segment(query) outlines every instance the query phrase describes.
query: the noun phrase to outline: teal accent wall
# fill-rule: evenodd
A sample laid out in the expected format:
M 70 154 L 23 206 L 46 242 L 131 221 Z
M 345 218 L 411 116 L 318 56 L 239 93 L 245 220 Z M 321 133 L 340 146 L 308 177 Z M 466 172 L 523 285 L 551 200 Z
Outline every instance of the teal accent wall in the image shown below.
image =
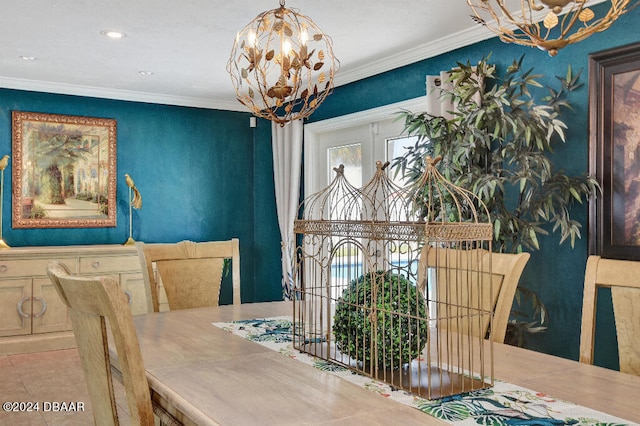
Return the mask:
M 132 176 L 143 197 L 143 209 L 133 211 L 133 239 L 146 242 L 175 242 L 186 239 L 197 241 L 226 239 L 234 237 L 240 238 L 242 290 L 242 302 L 280 300 L 280 240 L 275 210 L 270 132 L 270 123 L 259 119 L 257 129 L 249 128 L 249 113 L 172 106 L 14 90 L 0 89 L 0 153 L 11 153 L 11 110 L 110 118 L 117 119 L 117 226 L 105 228 L 45 229 L 11 229 L 11 165 L 6 169 L 3 205 L 3 237 L 11 247 L 89 244 L 123 244 L 129 236 L 128 188 L 124 180 L 124 172 Z M 223 287 L 222 301 L 230 300 Z
M 552 156 L 555 167 L 573 174 L 582 174 L 588 172 L 588 54 L 639 41 L 640 7 L 621 17 L 609 30 L 561 50 L 557 56 L 553 58 L 541 50 L 503 43 L 495 38 L 462 48 L 407 66 L 336 88 L 309 120 L 317 121 L 414 98 L 425 95 L 425 76 L 452 68 L 458 62 L 475 62 L 491 54 L 491 61 L 497 65 L 500 75 L 514 61 L 525 55 L 524 66 L 544 75 L 541 81 L 553 85 L 557 83 L 556 76 L 565 76 L 569 64 L 575 72 L 582 72 L 583 87 L 569 96 L 575 110 L 565 112 L 563 117 L 568 126 L 566 144 L 559 146 Z M 571 212 L 582 225 L 582 239 L 577 241 L 573 250 L 568 242 L 560 246 L 557 234 L 541 238 L 541 250 L 533 253 L 522 278 L 521 283 L 537 292 L 549 310 L 550 322 L 548 331 L 529 338 L 529 348 L 573 359 L 578 359 L 583 281 L 587 255 L 588 214 L 586 205 L 577 207 Z M 617 369 L 616 341 L 609 295 L 603 294 L 598 314 L 600 322 L 597 326 L 595 363 Z M 545 96 L 544 91 L 535 96 Z
M 280 239 L 275 208 L 270 123 L 259 118 L 257 128 L 249 128 L 249 113 L 244 113 L 0 89 L 0 155 L 11 152 L 11 110 L 115 118 L 118 124 L 117 199 L 117 226 L 113 228 L 51 229 L 11 229 L 11 164 L 5 171 L 5 187 L 3 203 L 3 237 L 11 247 L 29 246 L 88 244 L 122 244 L 128 236 L 128 193 L 123 174 L 130 173 L 143 195 L 143 208 L 133 213 L 133 238 L 145 242 L 175 242 L 183 239 L 204 240 L 236 237 L 240 239 L 242 266 L 242 302 L 281 300 Z M 565 75 L 568 64 L 576 71 L 582 71 L 583 87 L 570 95 L 574 110 L 562 116 L 569 125 L 566 144 L 558 147 L 553 156 L 554 165 L 574 174 L 586 173 L 588 169 L 588 55 L 593 52 L 639 41 L 640 8 L 636 8 L 606 31 L 564 49 L 553 59 L 540 50 L 502 43 L 495 38 L 337 88 L 310 118 L 311 122 L 360 111 L 425 95 L 425 76 L 450 68 L 458 62 L 475 62 L 488 55 L 501 71 L 524 54 L 524 65 L 546 76 L 541 80 L 555 85 L 555 75 Z M 538 292 L 550 313 L 550 330 L 529 340 L 532 349 L 574 359 L 578 357 L 583 279 L 587 255 L 587 209 L 585 205 L 572 211 L 583 227 L 583 237 L 573 249 L 567 244 L 560 245 L 556 235 L 541 238 L 541 250 L 533 253 L 522 279 L 523 284 Z M 596 364 L 617 368 L 616 344 L 609 294 L 603 294 L 598 315 L 603 320 L 597 327 Z

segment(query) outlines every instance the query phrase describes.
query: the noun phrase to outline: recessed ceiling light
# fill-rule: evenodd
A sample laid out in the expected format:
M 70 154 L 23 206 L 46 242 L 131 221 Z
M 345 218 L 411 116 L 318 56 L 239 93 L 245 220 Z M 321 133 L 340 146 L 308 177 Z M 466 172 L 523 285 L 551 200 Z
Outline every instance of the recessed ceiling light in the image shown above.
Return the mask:
M 126 34 L 123 32 L 112 30 L 105 30 L 101 31 L 101 34 L 107 37 L 114 39 L 120 39 L 126 37 Z
M 146 71 L 142 70 L 137 72 L 141 75 L 147 76 L 155 74 L 151 71 Z
M 37 60 L 37 58 L 33 56 L 31 56 L 22 55 L 18 57 L 26 61 L 33 61 Z

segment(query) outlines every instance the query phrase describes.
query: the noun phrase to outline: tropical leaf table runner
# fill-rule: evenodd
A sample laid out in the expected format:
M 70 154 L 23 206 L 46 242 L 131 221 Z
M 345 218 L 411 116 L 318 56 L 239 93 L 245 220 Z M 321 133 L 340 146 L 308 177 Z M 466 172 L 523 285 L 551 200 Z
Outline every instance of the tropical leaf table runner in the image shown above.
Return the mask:
M 388 384 L 354 372 L 341 366 L 299 351 L 293 348 L 292 331 L 292 322 L 290 317 L 275 317 L 270 318 L 246 320 L 224 323 L 213 323 L 215 326 L 253 341 L 297 360 L 364 387 L 383 396 L 415 408 L 427 414 L 456 426 L 473 425 L 509 426 L 518 425 L 588 425 L 592 426 L 621 425 L 629 425 L 634 424 L 618 418 L 515 385 L 496 380 L 492 388 L 475 391 L 466 394 L 435 400 L 428 400 L 399 389 L 393 388 Z

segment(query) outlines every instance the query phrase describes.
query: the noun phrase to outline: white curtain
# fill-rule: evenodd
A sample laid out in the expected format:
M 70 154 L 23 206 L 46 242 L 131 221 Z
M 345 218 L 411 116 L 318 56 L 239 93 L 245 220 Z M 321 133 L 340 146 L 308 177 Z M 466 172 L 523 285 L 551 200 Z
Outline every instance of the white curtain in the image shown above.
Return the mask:
M 272 121 L 272 138 L 274 173 L 276 203 L 278 220 L 282 243 L 282 283 L 283 299 L 288 300 L 292 299 L 293 279 L 293 272 L 295 264 L 295 256 L 296 240 L 293 228 L 296 217 L 299 202 L 302 154 L 303 120 L 297 120 L 282 126 Z
M 427 108 L 426 112 L 434 116 L 441 116 L 449 120 L 453 115 L 449 112 L 454 110 L 454 105 L 449 97 L 442 94 L 443 90 L 451 90 L 453 87 L 453 83 L 448 81 L 451 73 L 443 71 L 438 75 L 427 75 L 426 81 Z
M 455 110 L 456 104 L 452 102 L 451 98 L 445 94 L 443 96 L 443 91 L 451 92 L 454 87 L 454 82 L 449 80 L 451 73 L 446 71 L 441 71 L 439 75 L 426 75 L 426 82 L 427 107 L 426 112 L 434 116 L 440 116 L 448 119 L 452 118 L 451 112 Z M 479 105 L 481 101 L 481 93 L 476 93 L 473 98 Z M 481 90 L 483 87 L 483 81 L 480 82 Z

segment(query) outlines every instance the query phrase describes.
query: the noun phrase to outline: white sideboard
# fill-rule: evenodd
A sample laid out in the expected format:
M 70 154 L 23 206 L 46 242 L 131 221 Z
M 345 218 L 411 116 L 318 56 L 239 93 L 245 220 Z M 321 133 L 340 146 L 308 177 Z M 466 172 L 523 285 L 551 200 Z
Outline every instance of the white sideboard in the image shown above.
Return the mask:
M 61 349 L 75 347 L 75 342 L 67 309 L 46 274 L 46 267 L 51 260 L 56 260 L 65 264 L 74 274 L 108 276 L 118 279 L 129 298 L 133 314 L 146 313 L 149 305 L 147 299 L 138 255 L 135 246 L 109 245 L 89 245 L 84 246 L 34 247 L 23 247 L 0 250 L 0 355 Z

